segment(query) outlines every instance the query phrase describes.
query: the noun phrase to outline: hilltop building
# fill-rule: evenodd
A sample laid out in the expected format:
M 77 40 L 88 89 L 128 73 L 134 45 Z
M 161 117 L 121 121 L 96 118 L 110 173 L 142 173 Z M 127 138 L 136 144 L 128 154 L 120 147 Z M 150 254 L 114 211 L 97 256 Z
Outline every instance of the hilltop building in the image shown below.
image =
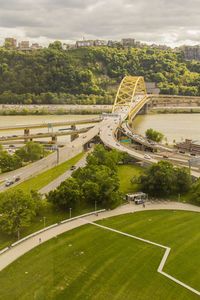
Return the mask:
M 9 38 L 5 38 L 5 43 L 9 43 L 10 44 L 10 48 L 15 49 L 17 46 L 17 40 L 13 38 L 7 37 Z
M 135 39 L 129 38 L 124 38 L 126 39 L 122 39 L 121 42 L 122 46 L 127 47 L 135 47 L 136 46 L 136 42 Z
M 200 60 L 200 47 L 199 45 L 191 46 L 187 46 L 185 45 L 178 48 L 178 49 L 182 51 L 186 60 Z
M 145 82 L 146 88 L 146 89 L 147 94 L 152 94 L 156 95 L 154 94 L 159 94 L 160 92 L 160 88 L 157 88 L 155 84 L 155 82 Z

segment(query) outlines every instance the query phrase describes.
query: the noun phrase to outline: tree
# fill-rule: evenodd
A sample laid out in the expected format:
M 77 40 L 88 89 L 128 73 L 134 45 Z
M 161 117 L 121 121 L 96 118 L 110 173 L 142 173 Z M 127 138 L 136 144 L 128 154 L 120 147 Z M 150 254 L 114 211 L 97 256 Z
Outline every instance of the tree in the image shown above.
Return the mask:
M 87 159 L 86 158 L 88 165 L 103 165 L 107 166 L 112 170 L 115 172 L 117 171 L 117 167 L 119 162 L 120 161 L 122 156 L 120 152 L 116 150 L 107 151 L 102 145 L 96 145 L 94 149 L 93 153 L 88 154 Z
M 1 172 L 5 172 L 14 170 L 20 168 L 22 166 L 22 162 L 20 157 L 17 154 L 11 155 L 7 153 L 9 152 L 5 151 L 0 151 L 0 166 Z
M 51 49 L 60 50 L 62 50 L 62 43 L 59 41 L 55 41 L 52 43 L 50 43 L 48 47 Z
M 192 182 L 192 178 L 190 174 L 190 170 L 189 169 L 185 167 L 179 168 L 177 167 L 176 169 L 175 167 L 176 184 L 176 186 L 177 192 L 182 193 L 186 192 L 190 189 Z
M 145 175 L 141 175 L 140 177 L 140 181 L 141 185 L 143 191 L 153 196 L 162 196 L 164 197 L 169 195 L 173 193 L 174 190 L 175 180 L 176 179 L 174 171 L 173 164 L 167 161 L 160 161 L 157 163 L 153 163 L 147 170 Z
M 174 167 L 172 163 L 167 161 L 160 161 L 157 163 L 152 164 L 147 170 L 146 173 L 138 178 L 138 182 L 141 186 L 142 190 L 153 196 L 162 196 L 164 197 L 173 194 L 177 193 L 182 193 L 186 192 L 191 188 L 192 180 L 189 169 L 185 167 L 179 168 L 181 167 Z M 132 183 L 135 183 L 134 179 Z
M 161 142 L 164 136 L 163 134 L 159 132 L 154 130 L 151 128 L 150 128 L 146 130 L 145 134 L 147 139 L 149 139 L 157 142 Z
M 72 178 L 68 178 L 68 179 L 64 181 L 60 184 L 56 190 L 52 191 L 50 191 L 47 195 L 47 200 L 60 208 L 65 210 L 71 208 L 78 206 L 82 198 L 82 194 L 76 179 Z
M 24 228 L 30 225 L 31 220 L 36 214 L 39 203 L 38 200 L 38 195 L 29 193 L 29 194 L 25 193 L 21 190 L 11 190 L 0 194 L 0 215 L 1 213 L 0 221 L 0 229 L 8 234 L 14 234 L 18 233 L 19 238 L 19 232 Z
M 20 149 L 16 151 L 16 154 L 25 162 L 32 161 L 32 162 L 40 159 L 43 154 L 43 148 L 40 144 L 39 144 L 31 141 L 27 142 L 25 146 L 21 147 Z

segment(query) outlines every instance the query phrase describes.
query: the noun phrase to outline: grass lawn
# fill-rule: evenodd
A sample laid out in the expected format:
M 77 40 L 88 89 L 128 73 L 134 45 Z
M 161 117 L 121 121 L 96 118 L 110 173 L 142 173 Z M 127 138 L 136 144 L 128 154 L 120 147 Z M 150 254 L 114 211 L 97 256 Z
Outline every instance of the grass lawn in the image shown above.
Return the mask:
M 133 177 L 133 176 L 137 176 L 141 174 L 145 169 L 141 167 L 134 165 L 120 165 L 119 168 L 118 173 L 120 180 L 120 189 L 118 190 L 124 194 L 138 191 L 138 185 L 136 184 L 132 185 L 130 181 Z
M 21 189 L 28 192 L 32 189 L 38 190 L 68 170 L 71 166 L 75 164 L 85 155 L 84 151 L 68 161 L 67 161 L 60 165 L 42 173 L 37 176 L 18 185 L 13 189 Z M 45 226 L 47 226 L 61 221 L 62 220 L 69 218 L 69 211 L 55 210 L 51 203 L 47 203 L 46 200 L 43 200 L 43 206 L 38 216 L 35 217 L 32 222 L 30 227 L 24 229 L 22 233 L 21 232 L 21 237 L 23 237 L 34 232 L 43 228 L 44 221 L 43 217 L 45 217 Z M 0 232 L 0 249 L 4 248 L 16 241 L 16 237 L 12 237 L 7 235 Z M 80 207 L 75 210 L 72 210 L 72 217 L 78 215 L 94 210 L 94 207 L 87 207 L 83 206 L 85 207 Z
M 50 299 L 61 300 L 65 299 L 82 300 L 92 299 L 105 300 L 116 299 L 123 300 L 191 300 L 200 299 L 198 296 L 158 273 L 157 270 L 165 250 L 125 236 L 90 225 L 85 225 L 80 228 L 69 231 L 33 249 L 0 272 L 1 287 L 0 292 L 0 299 L 7 300 L 22 299 Z M 163 244 L 172 248 L 171 252 L 166 264 L 164 271 L 198 290 L 200 274 L 200 222 L 199 213 L 183 211 L 166 211 L 148 211 L 129 214 L 102 220 L 101 224 Z
M 65 172 L 73 165 L 77 163 L 85 154 L 85 152 L 82 152 L 71 159 L 40 174 L 20 184 L 13 188 L 11 189 L 21 189 L 25 192 L 29 192 L 31 189 L 38 190 L 39 190 L 64 173 Z

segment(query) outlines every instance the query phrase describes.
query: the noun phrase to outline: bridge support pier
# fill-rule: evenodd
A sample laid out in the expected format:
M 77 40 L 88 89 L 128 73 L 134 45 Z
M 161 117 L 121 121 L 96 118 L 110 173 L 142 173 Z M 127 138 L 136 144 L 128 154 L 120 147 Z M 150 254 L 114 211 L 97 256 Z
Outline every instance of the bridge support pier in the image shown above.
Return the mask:
M 78 134 L 75 134 L 71 135 L 71 143 L 73 141 L 77 138 L 78 138 L 79 135 Z M 71 125 L 71 130 L 76 130 L 76 125 Z
M 24 135 L 29 135 L 30 133 L 30 129 L 26 129 L 28 128 L 24 129 Z
M 148 112 L 148 104 L 147 102 L 144 106 L 144 114 L 147 114 Z
M 56 143 L 57 141 L 57 136 L 52 136 L 51 140 L 52 140 L 53 143 Z

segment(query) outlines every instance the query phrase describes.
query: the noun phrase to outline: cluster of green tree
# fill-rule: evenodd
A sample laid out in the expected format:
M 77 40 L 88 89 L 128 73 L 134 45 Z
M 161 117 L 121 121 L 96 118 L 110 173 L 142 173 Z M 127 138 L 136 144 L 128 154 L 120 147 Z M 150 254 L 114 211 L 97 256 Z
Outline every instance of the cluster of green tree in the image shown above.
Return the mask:
M 159 132 L 154 130 L 151 128 L 150 128 L 146 130 L 145 134 L 147 139 L 149 139 L 156 142 L 161 142 L 163 140 L 164 136 L 163 134 Z
M 7 152 L 8 151 L 3 150 L 2 145 L 0 145 L 0 168 L 1 172 L 6 172 L 11 171 L 17 169 L 21 167 L 27 162 L 32 162 L 38 160 L 44 156 L 42 155 L 47 155 L 49 151 L 43 151 L 43 147 L 39 144 L 31 141 L 26 143 L 26 145 L 22 147 L 13 154 L 12 155 Z
M 33 162 L 38 160 L 44 156 L 45 155 L 45 151 L 43 150 L 43 146 L 38 143 L 32 142 L 34 141 L 29 141 L 22 147 L 15 152 L 15 154 L 19 156 L 23 162 Z
M 18 115 L 73 115 L 71 114 L 80 115 L 102 114 L 102 112 L 108 113 L 112 112 L 111 111 L 111 109 L 105 109 L 102 111 L 100 107 L 100 109 L 97 108 L 96 110 L 90 109 L 78 109 L 80 108 L 67 110 L 66 109 L 61 107 L 55 110 L 49 110 L 44 108 L 40 110 L 37 109 L 35 110 L 24 108 L 20 110 L 16 109 L 11 109 L 0 111 L 0 115 L 11 115 L 9 116 Z
M 73 172 L 72 177 L 68 179 L 61 183 L 59 187 L 55 191 L 50 191 L 47 195 L 47 200 L 55 205 L 61 209 L 65 210 L 71 208 L 78 207 L 84 203 L 93 207 L 96 201 L 98 207 L 109 208 L 113 208 L 118 204 L 120 200 L 119 185 L 119 181 L 117 173 L 118 165 L 119 161 L 123 159 L 123 154 L 115 150 L 110 151 L 106 151 L 101 145 L 97 145 L 94 150 L 92 154 L 88 154 L 87 158 L 87 162 L 86 167 L 80 168 Z
M 150 196 L 163 197 L 179 193 L 184 193 L 188 191 L 191 187 L 192 183 L 192 178 L 189 169 L 185 167 L 174 167 L 172 163 L 164 160 L 157 163 L 154 163 L 147 169 L 145 173 L 140 176 L 137 181 L 143 191 L 149 194 Z
M 1 216 L 0 221 L 0 230 L 5 233 L 11 235 L 15 235 L 20 236 L 20 232 L 26 227 L 30 225 L 32 218 L 38 213 L 41 206 L 41 199 L 38 193 L 33 191 L 30 193 L 25 193 L 21 190 L 11 190 L 0 194 L 0 212 Z
M 113 101 L 115 92 L 111 91 L 112 92 L 104 92 L 104 95 L 86 94 L 73 94 L 67 93 L 61 92 L 63 93 L 49 92 L 43 92 L 39 94 L 32 93 L 28 93 L 18 94 L 12 91 L 8 90 L 9 91 L 5 91 L 0 94 L 0 103 L 9 104 L 69 104 L 90 105 L 113 104 L 114 100 Z
M 28 53 L 0 48 L 0 103 L 88 103 L 90 104 L 109 103 L 113 102 L 113 94 L 112 90 L 117 88 L 118 84 L 125 75 L 137 75 L 144 76 L 146 81 L 155 81 L 161 89 L 161 93 L 172 94 L 195 95 L 200 95 L 200 70 L 199 63 L 187 63 L 184 58 L 181 52 L 154 50 L 146 48 L 142 49 L 134 48 L 122 49 L 124 48 L 94 47 L 65 51 L 61 48 L 59 42 L 55 42 L 47 48 Z

